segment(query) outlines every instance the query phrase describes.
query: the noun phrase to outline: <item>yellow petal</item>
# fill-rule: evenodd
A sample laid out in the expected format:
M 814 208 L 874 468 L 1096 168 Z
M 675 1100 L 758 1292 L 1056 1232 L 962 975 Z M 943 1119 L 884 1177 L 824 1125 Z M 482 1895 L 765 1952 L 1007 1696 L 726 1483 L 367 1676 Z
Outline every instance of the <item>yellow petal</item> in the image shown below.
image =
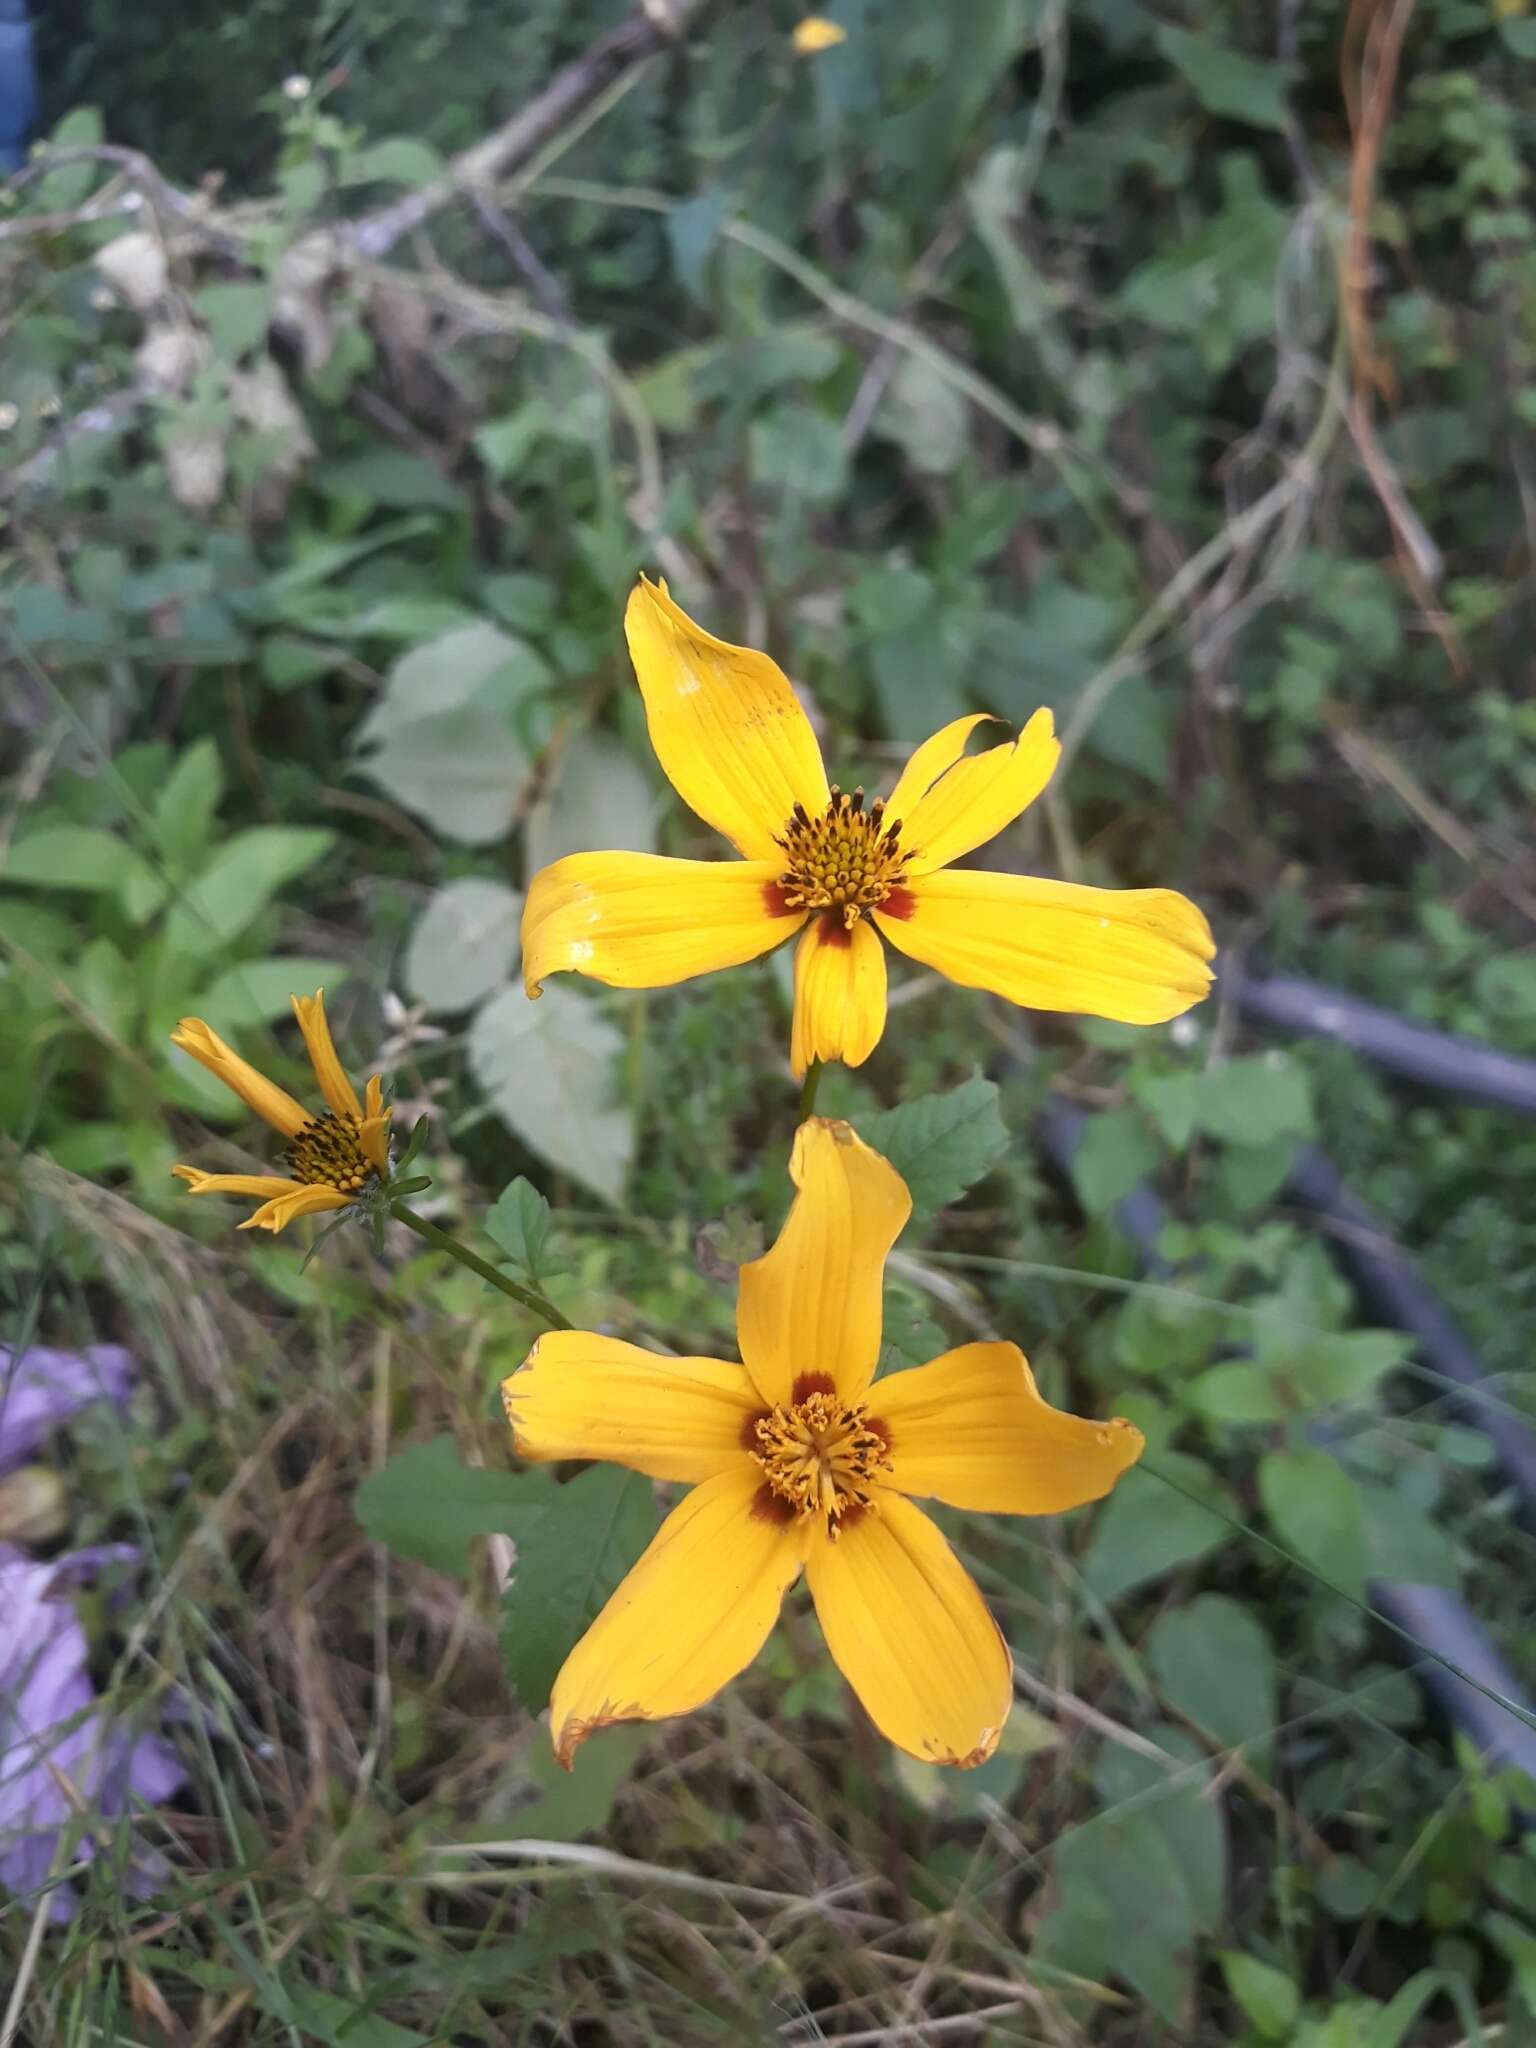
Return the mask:
M 886 824 L 895 824 L 907 818 L 930 787 L 963 756 L 967 740 L 978 725 L 1000 722 L 985 713 L 965 716 L 951 722 L 924 741 L 912 754 L 885 803 Z
M 801 1571 L 805 1526 L 761 1510 L 771 1498 L 759 1470 L 744 1458 L 739 1466 L 705 1481 L 682 1499 L 569 1657 L 556 1679 L 551 1700 L 551 1733 L 557 1758 L 568 1769 L 578 1746 L 593 1732 L 620 1720 L 654 1720 L 691 1711 L 708 1700 L 752 1661 L 773 1627 L 785 1592 Z
M 921 1368 L 898 1373 L 873 1388 L 869 1408 L 887 1437 L 893 1470 L 884 1483 L 904 1493 L 926 1496 L 972 1511 L 1034 1515 L 1057 1513 L 1103 1497 L 1144 1449 L 1143 1433 L 1123 1418 L 1098 1423 L 1054 1408 L 1041 1398 L 1023 1353 L 1010 1342 L 976 1342 L 956 1348 Z
M 964 985 L 984 988 L 1030 1008 L 1087 1014 L 1145 1026 L 1174 1018 L 1202 999 L 1209 991 L 1214 947 L 1204 915 L 1182 895 L 1166 890 L 1104 890 L 1022 876 L 953 869 L 915 880 L 901 897 L 906 915 L 890 915 L 890 905 L 874 914 L 882 934 L 907 955 Z
M 661 1480 L 697 1482 L 744 1463 L 753 1420 L 763 1412 L 763 1402 L 742 1366 L 702 1357 L 661 1357 L 609 1336 L 552 1330 L 537 1341 L 523 1366 L 501 1382 L 503 1402 L 519 1455 L 534 1461 L 579 1458 L 616 1462 Z
M 827 809 L 830 794 L 817 740 L 786 676 L 766 654 L 725 642 L 704 631 L 669 596 L 665 585 L 642 578 L 630 597 L 625 618 L 626 637 L 644 700 L 651 741 L 661 766 L 677 791 L 702 819 L 724 834 L 748 860 L 780 860 L 777 843 L 799 801 L 813 817 Z
M 291 1001 L 320 1090 L 330 1110 L 338 1117 L 361 1120 L 363 1111 L 354 1087 L 342 1068 L 334 1047 L 326 1017 L 322 989 L 312 997 L 291 996 Z
M 807 1577 L 830 1652 L 882 1735 L 900 1748 L 926 1762 L 973 1767 L 992 1755 L 1013 1700 L 1011 1653 L 973 1581 L 929 1516 L 897 1495 L 881 1490 L 877 1510 L 844 1521 L 836 1542 L 814 1541 L 808 1548 Z
M 285 1136 L 292 1138 L 311 1120 L 308 1111 L 289 1094 L 260 1074 L 236 1053 L 200 1018 L 183 1018 L 171 1036 L 171 1042 L 190 1055 L 226 1085 L 256 1113 Z
M 766 1255 L 741 1267 L 737 1331 L 743 1360 L 765 1402 L 776 1405 L 792 1402 L 796 1381 L 807 1375 L 828 1376 L 845 1402 L 858 1400 L 872 1377 L 881 1341 L 883 1264 L 911 1211 L 906 1184 L 885 1159 L 864 1144 L 847 1123 L 813 1117 L 798 1128 L 789 1169 L 798 1191 L 776 1243 Z
M 291 1191 L 266 1202 L 239 1225 L 240 1229 L 263 1229 L 277 1233 L 299 1217 L 348 1207 L 355 1198 L 330 1187 L 311 1184 L 298 1186 Z
M 212 1194 L 242 1195 L 262 1199 L 286 1197 L 305 1185 L 289 1177 L 248 1174 L 220 1174 L 208 1173 L 188 1165 L 176 1165 L 171 1168 L 172 1174 L 187 1183 L 193 1195 Z
M 998 835 L 1039 795 L 1049 780 L 1061 751 L 1048 708 L 1036 712 L 1015 741 L 955 760 L 901 818 L 900 845 L 908 860 L 908 876 L 920 876 L 942 868 Z
M 816 54 L 846 41 L 846 31 L 836 24 L 824 18 L 813 16 L 801 19 L 792 33 L 793 50 L 802 55 Z
M 364 1156 L 382 1178 L 388 1178 L 389 1136 L 393 1109 L 383 1107 L 381 1076 L 375 1075 L 368 1079 L 365 1089 L 363 1118 L 359 1127 L 359 1144 Z
M 799 929 L 807 913 L 785 910 L 776 884 L 783 862 L 688 861 L 632 852 L 574 854 L 538 872 L 529 890 L 522 918 L 523 972 L 528 993 L 535 997 L 546 974 L 574 970 L 615 987 L 660 987 L 754 959 Z
M 796 1079 L 803 1079 L 811 1059 L 840 1060 L 852 1067 L 863 1063 L 878 1042 L 885 1024 L 887 979 L 884 950 L 874 929 L 862 918 L 849 931 L 837 913 L 817 917 L 800 938 L 795 958 L 791 1064 Z

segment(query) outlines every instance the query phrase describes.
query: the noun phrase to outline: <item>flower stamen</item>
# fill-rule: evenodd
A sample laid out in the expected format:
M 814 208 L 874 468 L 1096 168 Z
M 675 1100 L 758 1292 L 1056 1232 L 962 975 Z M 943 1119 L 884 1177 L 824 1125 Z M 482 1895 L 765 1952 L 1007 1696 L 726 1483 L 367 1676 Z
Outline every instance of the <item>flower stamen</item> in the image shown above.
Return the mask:
M 876 1473 L 891 1469 L 886 1432 L 870 1419 L 864 1405 L 842 1403 L 834 1393 L 815 1392 L 787 1406 L 778 1405 L 756 1420 L 753 1431 L 758 1448 L 751 1453 L 764 1472 L 770 1489 L 799 1516 L 821 1515 L 829 1538 L 836 1541 L 840 1521 L 851 1511 L 873 1508 Z
M 778 885 L 786 908 L 838 912 L 849 931 L 865 913 L 883 902 L 902 878 L 906 857 L 899 847 L 900 821 L 886 825 L 884 800 L 876 799 L 866 812 L 862 787 L 849 794 L 834 785 L 826 812 L 815 819 L 798 803 L 777 842 L 790 862 Z

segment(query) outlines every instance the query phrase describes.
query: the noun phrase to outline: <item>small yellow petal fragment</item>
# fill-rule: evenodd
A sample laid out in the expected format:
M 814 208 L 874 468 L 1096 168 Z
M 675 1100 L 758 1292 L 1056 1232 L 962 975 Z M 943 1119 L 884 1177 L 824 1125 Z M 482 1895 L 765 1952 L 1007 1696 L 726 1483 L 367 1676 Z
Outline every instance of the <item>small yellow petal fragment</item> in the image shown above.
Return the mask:
M 822 17 L 812 16 L 801 19 L 792 34 L 793 47 L 799 55 L 812 55 L 846 41 L 846 31 L 835 23 Z

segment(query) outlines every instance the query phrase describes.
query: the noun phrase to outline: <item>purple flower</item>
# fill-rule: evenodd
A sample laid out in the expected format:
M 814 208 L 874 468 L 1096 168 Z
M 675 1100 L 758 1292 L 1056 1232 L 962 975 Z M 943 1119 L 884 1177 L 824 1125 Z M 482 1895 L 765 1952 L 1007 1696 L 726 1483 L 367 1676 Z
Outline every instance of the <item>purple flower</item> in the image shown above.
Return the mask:
M 100 1853 L 99 1823 L 122 1815 L 134 1802 L 157 1803 L 186 1783 L 176 1752 L 156 1734 L 136 1734 L 101 1711 L 89 1673 L 86 1636 L 70 1600 L 59 1595 L 62 1584 L 107 1561 L 134 1554 L 130 1547 L 113 1544 L 43 1563 L 0 1545 L 0 1885 L 25 1895 L 48 1882 L 63 1833 L 83 1817 L 71 1852 L 75 1858 Z M 52 1892 L 48 1912 L 55 1921 L 68 1920 L 77 1902 L 73 1887 L 60 1882 Z
M 117 1345 L 96 1345 L 78 1354 L 33 1346 L 19 1355 L 0 1344 L 0 1476 L 12 1470 L 32 1456 L 49 1430 L 89 1403 L 104 1398 L 124 1407 L 131 1391 L 135 1367 L 129 1352 Z

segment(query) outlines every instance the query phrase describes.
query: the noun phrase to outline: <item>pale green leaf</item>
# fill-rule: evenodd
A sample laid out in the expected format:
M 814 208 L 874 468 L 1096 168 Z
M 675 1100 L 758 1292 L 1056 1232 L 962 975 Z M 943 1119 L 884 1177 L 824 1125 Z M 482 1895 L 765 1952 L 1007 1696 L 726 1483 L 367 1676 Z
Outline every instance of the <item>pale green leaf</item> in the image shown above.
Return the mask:
M 468 1053 L 471 1069 L 488 1100 L 513 1132 L 549 1163 L 609 1201 L 620 1199 L 634 1150 L 633 1112 L 617 1098 L 616 1066 L 625 1040 L 592 999 L 555 983 L 534 1003 L 516 986 L 491 999 L 469 1026 Z
M 522 896 L 498 882 L 478 877 L 463 877 L 444 886 L 432 897 L 413 930 L 405 958 L 404 977 L 407 993 L 433 1014 L 468 1009 L 506 982 L 518 959 Z

